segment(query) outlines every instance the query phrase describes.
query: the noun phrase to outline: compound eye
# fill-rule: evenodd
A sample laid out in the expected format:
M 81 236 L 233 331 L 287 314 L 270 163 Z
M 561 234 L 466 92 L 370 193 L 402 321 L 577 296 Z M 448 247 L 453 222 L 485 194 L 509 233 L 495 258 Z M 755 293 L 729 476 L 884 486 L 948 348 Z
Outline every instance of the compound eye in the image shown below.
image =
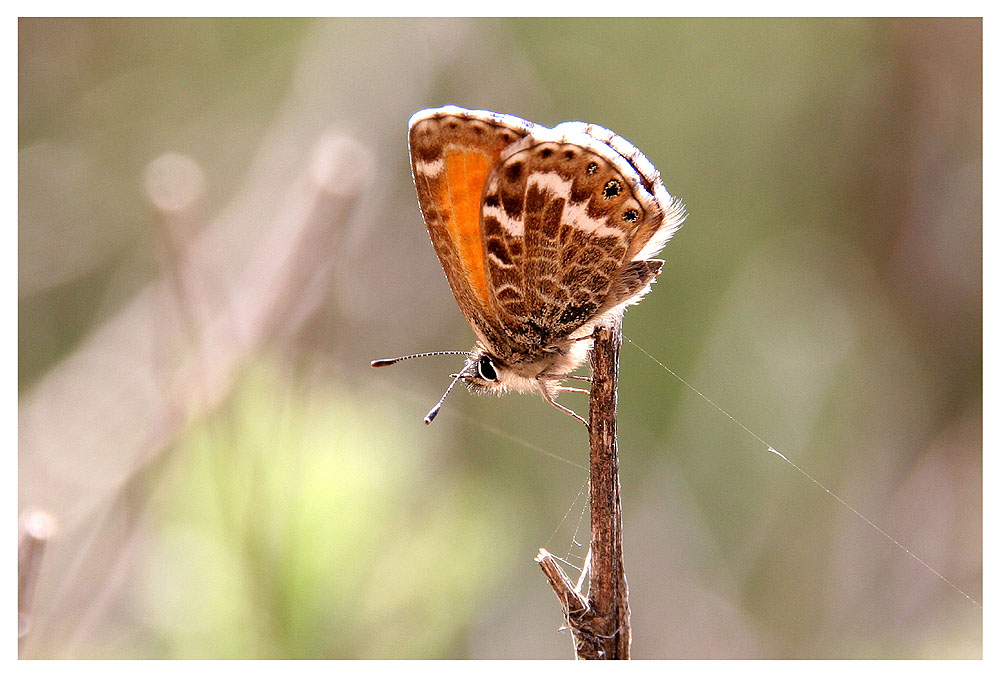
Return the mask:
M 484 356 L 480 358 L 477 367 L 479 376 L 483 379 L 489 381 L 494 381 L 498 380 L 498 376 L 490 356 Z

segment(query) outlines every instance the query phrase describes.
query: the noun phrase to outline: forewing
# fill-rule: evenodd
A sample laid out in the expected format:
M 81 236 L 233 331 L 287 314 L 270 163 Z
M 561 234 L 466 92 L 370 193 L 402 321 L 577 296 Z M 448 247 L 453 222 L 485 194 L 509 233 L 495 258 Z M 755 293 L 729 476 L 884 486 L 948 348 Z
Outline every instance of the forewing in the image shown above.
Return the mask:
M 484 186 L 491 171 L 505 148 L 527 135 L 534 125 L 519 118 L 483 111 L 469 111 L 451 106 L 419 112 L 410 119 L 409 144 L 412 170 L 419 203 L 431 240 L 460 309 L 483 341 L 490 344 L 497 340 L 487 319 L 491 313 L 481 228 L 481 204 Z

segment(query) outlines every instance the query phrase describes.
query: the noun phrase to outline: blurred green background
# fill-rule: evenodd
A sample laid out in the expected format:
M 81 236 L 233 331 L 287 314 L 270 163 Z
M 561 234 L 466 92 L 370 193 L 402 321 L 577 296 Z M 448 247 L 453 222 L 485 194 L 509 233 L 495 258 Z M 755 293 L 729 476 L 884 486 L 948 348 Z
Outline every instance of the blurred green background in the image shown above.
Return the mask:
M 477 398 L 456 391 L 432 427 L 421 422 L 461 361 L 435 357 L 373 372 L 371 358 L 473 345 L 422 226 L 408 169 L 405 121 L 420 108 L 450 104 L 514 114 L 548 126 L 575 118 L 610 127 L 639 146 L 689 208 L 687 223 L 662 253 L 668 263 L 649 297 L 625 315 L 624 333 L 976 600 L 982 600 L 982 24 L 981 20 L 35 20 L 19 21 L 19 508 L 44 508 L 59 522 L 43 563 L 20 655 L 38 658 L 564 658 L 573 656 L 555 598 L 532 558 L 540 545 L 580 566 L 588 536 L 581 508 L 587 450 L 583 428 L 536 397 Z M 982 656 L 982 611 L 627 342 L 621 355 L 620 430 L 626 562 L 635 658 L 976 658 Z M 562 400 L 583 411 L 579 395 Z

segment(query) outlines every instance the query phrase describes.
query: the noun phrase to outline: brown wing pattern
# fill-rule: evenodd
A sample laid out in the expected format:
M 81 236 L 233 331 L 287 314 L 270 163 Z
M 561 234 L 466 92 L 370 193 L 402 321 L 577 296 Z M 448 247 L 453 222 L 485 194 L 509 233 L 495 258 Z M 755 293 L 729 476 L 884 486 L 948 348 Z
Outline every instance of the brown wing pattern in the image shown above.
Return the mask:
M 664 215 L 658 203 L 632 176 L 626 177 L 610 148 L 604 154 L 575 142 L 525 140 L 506 152 L 488 179 L 483 197 L 483 237 L 486 254 L 486 277 L 498 334 L 507 339 L 500 357 L 537 353 L 538 349 L 565 339 L 601 312 L 625 302 L 645 288 L 659 270 L 663 262 L 627 261 L 630 249 L 638 232 L 655 232 Z

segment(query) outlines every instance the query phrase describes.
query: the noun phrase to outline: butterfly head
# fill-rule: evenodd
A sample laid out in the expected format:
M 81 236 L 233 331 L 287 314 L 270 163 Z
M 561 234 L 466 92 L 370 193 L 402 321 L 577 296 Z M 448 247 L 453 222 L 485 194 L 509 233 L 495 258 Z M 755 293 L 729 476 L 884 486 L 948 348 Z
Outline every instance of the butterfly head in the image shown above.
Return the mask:
M 461 354 L 467 356 L 465 364 L 459 372 L 451 375 L 452 382 L 438 402 L 430 411 L 424 419 L 427 424 L 434 420 L 444 401 L 456 384 L 461 380 L 472 392 L 501 394 L 512 385 L 511 379 L 517 377 L 500 360 L 487 352 L 480 344 L 472 351 L 439 351 L 402 356 L 397 358 L 381 359 L 372 361 L 371 367 L 383 367 L 392 365 L 400 361 L 420 357 Z
M 469 354 L 465 367 L 457 376 L 462 380 L 471 392 L 478 394 L 490 393 L 500 395 L 510 390 L 524 393 L 535 392 L 576 369 L 586 358 L 592 343 L 591 336 L 587 335 L 520 353 L 499 357 L 481 344 L 477 345 Z
M 435 406 L 430 410 L 424 420 L 428 425 L 436 417 L 444 401 L 458 382 L 463 382 L 470 391 L 477 394 L 493 394 L 500 395 L 510 390 L 521 392 L 542 392 L 549 400 L 555 393 L 554 384 L 584 361 L 592 341 L 590 335 L 547 346 L 530 354 L 515 354 L 506 359 L 501 359 L 488 350 L 483 344 L 479 344 L 471 351 L 439 351 L 371 361 L 371 367 L 384 367 L 412 358 L 443 355 L 466 355 L 466 361 L 459 373 L 451 374 L 452 382 Z
M 500 373 L 504 369 L 496 359 L 481 349 L 473 351 L 459 376 L 471 392 L 484 393 L 504 389 L 500 377 Z
M 510 389 L 520 390 L 521 378 L 516 370 L 497 357 L 491 354 L 481 346 L 477 346 L 470 354 L 465 366 L 458 376 L 471 392 L 478 394 L 490 393 L 499 395 Z

